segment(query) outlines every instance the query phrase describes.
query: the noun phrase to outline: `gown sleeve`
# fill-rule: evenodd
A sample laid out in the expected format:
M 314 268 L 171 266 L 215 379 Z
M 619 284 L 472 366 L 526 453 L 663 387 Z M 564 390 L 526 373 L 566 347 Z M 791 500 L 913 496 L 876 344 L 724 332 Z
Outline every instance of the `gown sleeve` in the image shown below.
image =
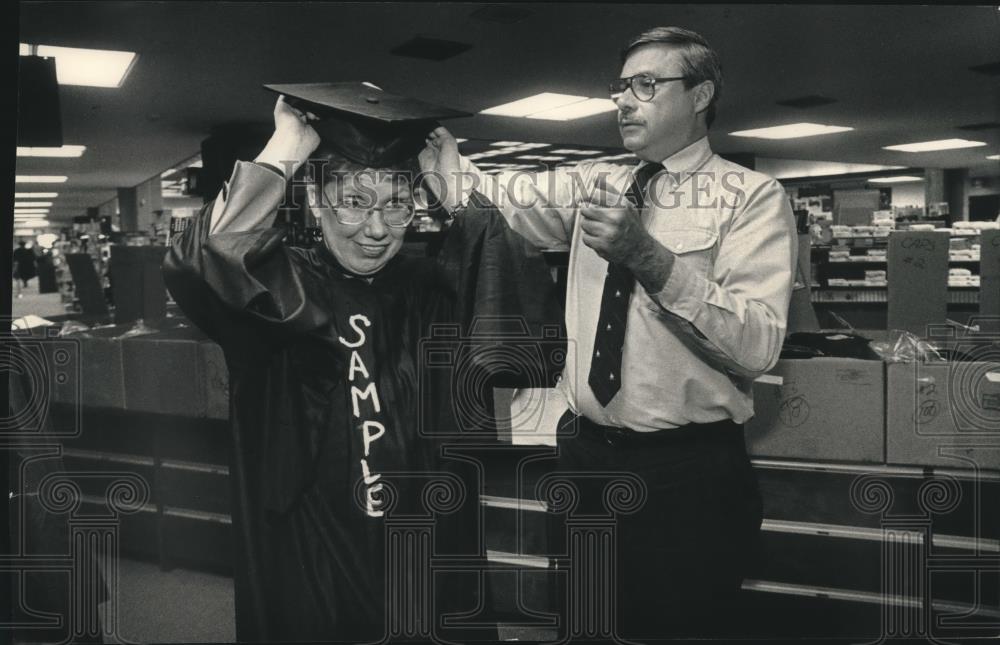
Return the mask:
M 304 282 L 300 252 L 283 244 L 284 229 L 271 227 L 285 190 L 283 178 L 270 170 L 253 163 L 238 162 L 233 174 L 216 199 L 204 207 L 172 245 L 164 261 L 164 279 L 176 302 L 193 322 L 235 358 L 255 343 L 277 343 L 292 333 L 312 330 L 323 323 L 324 313 L 310 306 Z
M 490 352 L 503 351 L 507 368 L 499 370 L 488 382 L 499 387 L 551 387 L 561 370 L 566 344 L 562 296 L 540 251 L 526 239 L 511 228 L 499 209 L 482 194 L 474 192 L 464 213 L 455 218 L 437 260 L 444 279 L 456 296 L 456 316 L 465 337 L 490 339 L 484 346 L 481 369 L 490 374 L 497 370 L 496 357 Z M 474 353 L 469 358 L 473 361 L 479 360 Z

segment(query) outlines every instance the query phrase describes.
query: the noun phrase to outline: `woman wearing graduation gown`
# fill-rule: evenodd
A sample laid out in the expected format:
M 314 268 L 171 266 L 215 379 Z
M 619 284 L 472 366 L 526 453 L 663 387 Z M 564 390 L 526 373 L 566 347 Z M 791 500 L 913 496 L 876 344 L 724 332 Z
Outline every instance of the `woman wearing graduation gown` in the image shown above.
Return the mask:
M 338 176 L 317 195 L 337 202 L 314 210 L 321 222 L 324 242 L 309 250 L 283 245 L 283 229 L 272 227 L 287 180 L 321 143 L 308 117 L 279 98 L 274 109 L 275 134 L 254 162 L 239 162 L 217 199 L 202 210 L 169 251 L 163 271 L 172 295 L 191 320 L 222 346 L 229 367 L 233 456 L 237 634 L 239 640 L 321 640 L 343 642 L 378 641 L 386 634 L 383 521 L 402 508 L 417 508 L 426 481 L 439 478 L 431 441 L 422 438 L 417 426 L 419 342 L 433 322 L 451 320 L 454 294 L 429 261 L 397 255 L 413 211 L 412 184 L 388 173 L 365 173 L 365 165 L 335 156 L 325 168 Z M 412 161 L 372 159 L 368 166 L 403 170 Z M 354 131 L 352 144 L 372 144 Z

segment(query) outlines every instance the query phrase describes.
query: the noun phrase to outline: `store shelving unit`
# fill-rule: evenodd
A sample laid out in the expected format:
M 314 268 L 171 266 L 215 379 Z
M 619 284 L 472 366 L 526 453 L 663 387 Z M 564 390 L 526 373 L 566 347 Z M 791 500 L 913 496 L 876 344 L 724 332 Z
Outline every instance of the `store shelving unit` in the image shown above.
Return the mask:
M 868 257 L 868 250 L 886 251 L 889 237 L 866 236 L 850 238 L 836 238 L 829 244 L 813 245 L 811 262 L 813 269 L 811 299 L 813 303 L 834 304 L 840 303 L 861 304 L 885 304 L 888 300 L 888 283 L 859 284 L 847 285 L 830 284 L 831 279 L 863 280 L 866 271 L 887 270 L 888 262 L 885 257 Z M 979 304 L 979 286 L 948 286 L 948 304 L 960 306 L 975 305 Z M 974 275 L 979 275 L 980 260 L 957 257 L 953 255 L 948 264 L 949 268 L 967 269 Z M 969 234 L 953 234 L 952 239 L 976 240 L 978 236 Z M 845 258 L 841 256 L 830 257 L 833 250 L 847 250 L 850 254 Z

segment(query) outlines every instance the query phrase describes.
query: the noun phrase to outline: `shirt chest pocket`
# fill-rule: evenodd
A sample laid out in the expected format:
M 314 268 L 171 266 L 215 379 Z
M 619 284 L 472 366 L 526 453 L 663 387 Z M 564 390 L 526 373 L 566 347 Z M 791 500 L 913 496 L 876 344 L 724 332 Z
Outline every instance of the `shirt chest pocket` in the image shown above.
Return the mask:
M 709 229 L 688 227 L 660 231 L 656 233 L 657 240 L 675 255 L 675 262 L 679 262 L 694 270 L 699 274 L 710 279 L 712 275 L 712 269 L 717 252 L 719 236 L 717 232 Z

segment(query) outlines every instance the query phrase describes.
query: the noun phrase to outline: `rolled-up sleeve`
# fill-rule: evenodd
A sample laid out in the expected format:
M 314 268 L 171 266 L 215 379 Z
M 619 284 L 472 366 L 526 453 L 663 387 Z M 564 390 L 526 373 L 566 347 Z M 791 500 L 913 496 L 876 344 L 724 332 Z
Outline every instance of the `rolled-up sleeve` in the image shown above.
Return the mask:
M 462 182 L 467 191 L 476 190 L 498 208 L 512 230 L 520 235 L 537 248 L 543 249 L 566 250 L 570 246 L 578 206 L 591 191 L 591 164 L 582 164 L 572 167 L 561 167 L 545 172 L 505 171 L 491 175 L 483 172 L 467 159 L 463 157 L 461 168 L 465 178 L 472 180 Z
M 753 192 L 742 211 L 735 215 L 730 229 L 721 241 L 715 263 L 713 280 L 680 262 L 675 262 L 662 290 L 649 296 L 665 311 L 675 317 L 705 351 L 733 373 L 752 378 L 769 370 L 778 360 L 787 325 L 788 307 L 793 287 L 797 250 L 793 215 L 784 190 L 777 181 L 769 180 Z

